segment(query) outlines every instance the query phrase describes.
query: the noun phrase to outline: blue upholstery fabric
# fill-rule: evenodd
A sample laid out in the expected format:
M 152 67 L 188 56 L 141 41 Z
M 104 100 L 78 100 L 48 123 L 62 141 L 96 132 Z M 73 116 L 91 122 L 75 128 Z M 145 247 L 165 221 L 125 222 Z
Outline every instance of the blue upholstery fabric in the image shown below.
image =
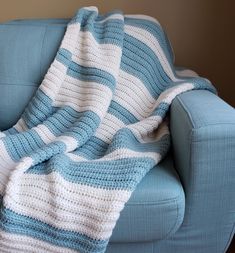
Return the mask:
M 0 130 L 4 130 L 16 123 L 26 105 L 34 93 L 36 89 L 42 80 L 54 57 L 59 46 L 61 40 L 65 31 L 65 25 L 57 25 L 55 21 L 50 26 L 46 23 L 39 25 L 23 22 L 17 22 L 15 21 L 0 25 L 0 92 L 1 96 L 0 103 Z
M 111 238 L 111 242 L 131 242 L 161 240 L 174 234 L 182 223 L 184 215 L 184 202 L 185 200 L 183 188 L 174 169 L 171 157 L 168 157 L 148 173 L 140 183 L 123 210 L 117 223 Z
M 174 153 L 174 158 L 176 166 L 181 178 L 186 194 L 186 206 L 184 222 L 172 239 L 172 243 L 176 252 L 224 252 L 234 232 L 235 216 L 235 199 L 234 195 L 235 189 L 235 110 L 215 95 L 207 91 L 195 91 L 185 93 L 177 97 L 172 105 L 171 112 L 171 129 Z
M 221 253 L 225 251 L 234 232 L 235 214 L 235 113 L 233 108 L 228 105 L 216 96 L 206 91 L 192 91 L 181 95 L 174 100 L 171 109 L 171 126 L 174 161 L 185 191 L 185 216 L 184 212 L 184 193 L 172 165 L 172 161 L 170 157 L 149 173 L 134 193 L 123 211 L 112 236 L 107 252 L 112 253 L 120 252 L 127 253 L 133 252 L 160 253 L 211 253 Z M 55 54 L 64 33 L 67 20 L 31 20 L 27 21 L 16 21 L 0 25 L 0 130 L 5 129 L 14 124 L 45 74 Z M 182 217 L 184 219 L 181 226 Z M 177 206 L 179 214 L 177 215 Z

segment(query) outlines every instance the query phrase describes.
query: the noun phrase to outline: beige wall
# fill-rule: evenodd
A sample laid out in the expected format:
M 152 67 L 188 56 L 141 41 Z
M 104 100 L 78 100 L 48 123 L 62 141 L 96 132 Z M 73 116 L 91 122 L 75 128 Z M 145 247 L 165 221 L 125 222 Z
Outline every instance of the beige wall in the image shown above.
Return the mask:
M 220 94 L 226 101 L 235 106 L 235 44 L 235 13 L 232 4 L 234 0 L 134 0 L 99 0 L 95 1 L 85 0 L 0 0 L 0 21 L 22 18 L 71 17 L 80 6 L 97 5 L 102 13 L 116 8 L 124 10 L 125 13 L 144 13 L 156 17 L 166 29 L 172 43 L 176 56 L 176 64 L 187 66 L 195 70 L 200 74 L 210 79 L 218 89 Z

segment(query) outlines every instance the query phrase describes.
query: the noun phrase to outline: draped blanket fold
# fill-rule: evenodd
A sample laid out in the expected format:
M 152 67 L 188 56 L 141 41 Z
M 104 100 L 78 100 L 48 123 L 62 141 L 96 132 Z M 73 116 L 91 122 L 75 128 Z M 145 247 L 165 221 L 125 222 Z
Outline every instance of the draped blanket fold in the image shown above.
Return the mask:
M 0 252 L 63 252 L 100 253 L 104 252 L 121 211 L 139 182 L 150 169 L 160 162 L 170 148 L 170 136 L 166 117 L 172 100 L 180 93 L 195 89 L 205 89 L 215 92 L 214 88 L 207 79 L 192 75 L 186 75 L 188 71 L 177 71 L 173 65 L 173 53 L 164 31 L 155 19 L 142 15 L 123 15 L 119 10 L 100 16 L 96 7 L 81 8 L 70 22 L 56 56 L 40 86 L 19 120 L 12 128 L 0 133 L 0 193 L 1 197 L 0 216 Z

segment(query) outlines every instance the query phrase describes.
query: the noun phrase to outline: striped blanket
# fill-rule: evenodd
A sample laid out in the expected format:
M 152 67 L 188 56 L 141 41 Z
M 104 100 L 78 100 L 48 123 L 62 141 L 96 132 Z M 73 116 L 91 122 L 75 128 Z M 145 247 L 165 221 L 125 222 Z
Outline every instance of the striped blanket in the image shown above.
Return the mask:
M 65 252 L 98 253 L 105 252 L 110 237 L 121 212 L 137 185 L 148 171 L 158 164 L 168 151 L 170 144 L 170 137 L 166 116 L 173 98 L 183 92 L 194 89 L 206 89 L 214 92 L 213 86 L 205 79 L 191 75 L 186 71 L 176 71 L 173 65 L 173 53 L 165 34 L 158 22 L 151 17 L 140 15 L 123 15 L 119 10 L 100 16 L 96 7 L 81 8 L 68 25 L 66 32 L 56 56 L 40 86 L 19 120 L 12 128 L 0 133 L 0 252 Z

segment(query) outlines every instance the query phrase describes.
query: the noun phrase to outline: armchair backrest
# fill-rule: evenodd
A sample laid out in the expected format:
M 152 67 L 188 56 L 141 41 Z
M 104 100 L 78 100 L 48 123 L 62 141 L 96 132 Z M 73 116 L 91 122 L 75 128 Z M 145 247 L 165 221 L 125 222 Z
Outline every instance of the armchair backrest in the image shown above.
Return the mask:
M 0 130 L 8 129 L 16 123 L 27 104 L 41 82 L 55 56 L 65 31 L 68 20 L 64 19 L 52 19 L 50 20 L 18 20 L 6 23 L 0 24 Z

